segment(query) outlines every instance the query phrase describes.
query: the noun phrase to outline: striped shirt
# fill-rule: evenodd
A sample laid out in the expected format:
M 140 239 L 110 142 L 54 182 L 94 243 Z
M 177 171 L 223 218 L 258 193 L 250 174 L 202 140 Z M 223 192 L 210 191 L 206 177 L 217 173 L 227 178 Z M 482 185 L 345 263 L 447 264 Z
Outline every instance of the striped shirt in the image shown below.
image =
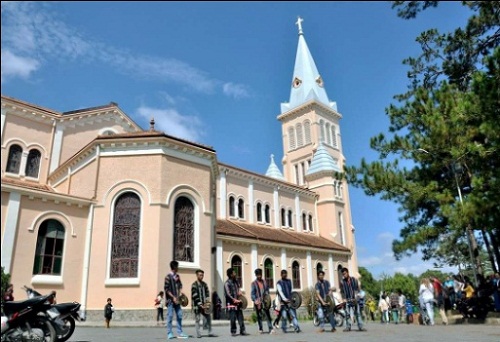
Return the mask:
M 182 289 L 182 283 L 180 279 L 180 276 L 176 273 L 170 272 L 165 278 L 164 285 L 164 289 L 166 297 L 168 304 L 173 298 L 177 298 L 180 293 Z
M 341 283 L 342 287 L 342 294 L 345 300 L 352 300 L 356 299 L 355 296 L 358 291 L 359 293 L 359 289 L 358 282 L 354 277 L 348 277 L 347 279 L 343 278 Z

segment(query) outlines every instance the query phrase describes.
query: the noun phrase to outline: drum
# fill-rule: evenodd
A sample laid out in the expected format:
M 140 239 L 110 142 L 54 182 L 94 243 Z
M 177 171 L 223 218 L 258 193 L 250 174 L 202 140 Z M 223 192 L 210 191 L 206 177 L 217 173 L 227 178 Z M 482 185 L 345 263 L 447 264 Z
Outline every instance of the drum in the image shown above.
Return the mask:
M 263 297 L 263 307 L 265 310 L 269 310 L 271 308 L 272 304 L 271 296 L 269 294 L 265 294 Z
M 335 306 L 334 303 L 333 299 L 331 295 L 327 295 L 325 302 L 327 305 L 326 310 L 327 308 L 328 313 L 332 313 Z
M 245 310 L 247 308 L 248 304 L 248 302 L 245 296 L 241 295 L 240 295 L 236 298 L 242 302 L 239 305 L 242 310 Z
M 297 309 L 301 306 L 302 302 L 302 297 L 300 293 L 298 292 L 294 291 L 292 292 L 291 293 L 291 298 L 290 307 L 296 310 Z
M 186 307 L 189 303 L 189 300 L 187 296 L 183 294 L 181 294 L 178 298 L 178 302 L 182 307 Z

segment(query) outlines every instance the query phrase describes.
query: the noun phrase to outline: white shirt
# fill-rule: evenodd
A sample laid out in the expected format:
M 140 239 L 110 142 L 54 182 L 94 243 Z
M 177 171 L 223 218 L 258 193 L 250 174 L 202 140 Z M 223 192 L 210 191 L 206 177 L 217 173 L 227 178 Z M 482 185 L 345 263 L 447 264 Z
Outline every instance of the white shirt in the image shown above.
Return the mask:
M 434 298 L 434 289 L 432 283 L 431 285 L 430 283 L 428 288 L 425 284 L 421 284 L 419 290 L 419 295 L 425 300 L 433 300 Z

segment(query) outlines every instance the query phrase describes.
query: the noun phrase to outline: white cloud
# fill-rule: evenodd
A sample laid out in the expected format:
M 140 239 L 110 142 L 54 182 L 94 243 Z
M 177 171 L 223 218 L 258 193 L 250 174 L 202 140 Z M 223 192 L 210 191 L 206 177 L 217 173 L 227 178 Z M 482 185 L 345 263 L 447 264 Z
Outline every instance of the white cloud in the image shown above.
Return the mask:
M 359 258 L 359 260 L 358 262 L 360 266 L 366 267 L 378 265 L 382 264 L 383 260 L 382 258 L 374 256 L 370 256 L 372 257 Z
M 3 84 L 6 79 L 18 77 L 27 79 L 33 72 L 37 70 L 39 66 L 39 62 L 31 58 L 22 57 L 14 54 L 8 50 L 2 50 L 1 55 L 2 62 L 1 65 L 1 83 Z
M 235 99 L 239 99 L 246 98 L 250 97 L 250 93 L 246 86 L 242 84 L 237 84 L 230 82 L 228 82 L 223 85 L 223 91 L 225 95 L 234 97 Z
M 214 93 L 221 84 L 224 95 L 238 99 L 250 96 L 246 85 L 229 82 L 225 83 L 211 76 L 207 73 L 184 62 L 171 58 L 165 58 L 143 55 L 137 55 L 126 50 L 85 38 L 82 34 L 59 19 L 51 10 L 54 5 L 50 3 L 18 2 L 2 2 L 2 19 L 1 23 L 2 37 L 2 50 L 9 49 L 14 55 L 24 55 L 25 60 L 38 67 L 25 74 L 9 71 L 17 69 L 13 59 L 6 61 L 2 60 L 2 71 L 9 72 L 11 77 L 19 76 L 26 77 L 50 60 L 68 61 L 76 59 L 87 62 L 100 62 L 108 65 L 119 72 L 125 73 L 131 76 L 168 82 L 174 81 L 191 89 L 205 93 Z
M 137 114 L 142 117 L 147 119 L 148 121 L 153 117 L 155 121 L 155 129 L 166 133 L 173 136 L 194 142 L 199 142 L 202 136 L 204 135 L 203 124 L 199 118 L 195 116 L 181 115 L 176 109 L 168 108 L 166 109 L 154 108 L 146 106 L 142 106 L 137 109 Z

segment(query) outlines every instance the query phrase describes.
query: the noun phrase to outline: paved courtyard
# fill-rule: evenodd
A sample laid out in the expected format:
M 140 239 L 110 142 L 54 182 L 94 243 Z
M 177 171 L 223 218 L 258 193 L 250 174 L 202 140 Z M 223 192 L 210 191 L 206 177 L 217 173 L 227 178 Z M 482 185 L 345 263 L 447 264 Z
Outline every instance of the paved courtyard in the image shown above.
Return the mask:
M 251 335 L 234 337 L 230 336 L 229 327 L 229 322 L 217 322 L 213 332 L 219 336 L 215 338 L 206 337 L 207 331 L 202 332 L 206 335 L 201 339 L 196 339 L 194 326 L 188 326 L 183 330 L 195 340 L 220 341 L 239 341 L 243 340 L 252 341 L 293 341 L 343 340 L 351 342 L 361 341 L 366 342 L 376 341 L 391 342 L 435 341 L 444 342 L 493 342 L 500 341 L 500 325 L 473 324 L 437 325 L 431 327 L 414 325 L 389 325 L 370 322 L 366 324 L 367 332 L 360 332 L 356 330 L 349 332 L 342 332 L 342 327 L 335 333 L 328 332 L 322 333 L 317 333 L 317 328 L 313 326 L 311 322 L 301 322 L 301 328 L 303 332 L 298 334 L 291 332 L 286 334 L 280 333 L 273 335 L 266 334 L 260 335 L 256 324 L 246 324 L 247 332 Z M 99 342 L 110 341 L 131 342 L 166 341 L 166 330 L 164 326 L 141 327 L 128 327 L 116 326 L 109 329 L 101 327 L 77 326 L 74 334 L 68 341 L 73 342 Z

